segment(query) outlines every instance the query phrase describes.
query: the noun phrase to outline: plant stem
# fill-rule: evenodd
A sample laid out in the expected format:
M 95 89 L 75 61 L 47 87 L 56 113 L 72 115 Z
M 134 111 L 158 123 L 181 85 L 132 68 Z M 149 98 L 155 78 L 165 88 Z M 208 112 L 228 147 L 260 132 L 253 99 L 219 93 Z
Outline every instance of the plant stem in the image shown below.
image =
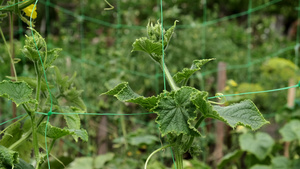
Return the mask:
M 8 52 L 10 59 L 12 67 L 13 68 L 16 79 L 17 82 L 17 77 L 15 68 L 13 58 L 12 60 L 12 56 L 6 41 L 1 27 L 0 28 L 0 33 L 2 37 L 3 40 Z
M 156 153 L 164 149 L 172 146 L 172 144 L 170 144 L 165 146 L 164 146 L 152 152 L 148 157 L 145 163 L 144 169 L 147 169 L 147 165 L 151 157 Z
M 198 128 L 202 122 L 206 117 L 205 116 L 201 116 L 197 123 L 196 122 L 195 128 Z
M 174 81 L 174 78 L 173 80 L 172 76 L 169 71 L 166 65 L 162 60 L 160 63 L 161 67 L 165 74 L 168 82 L 171 88 L 171 89 L 175 91 L 179 89 Z
M 175 161 L 176 167 L 176 169 L 183 169 L 183 162 L 182 151 L 179 149 L 174 149 L 175 158 L 176 162 Z
M 41 76 L 39 70 L 37 61 L 36 63 L 35 61 L 34 65 L 37 76 L 37 84 L 36 93 L 36 97 L 37 103 L 35 107 L 35 111 L 37 111 L 39 103 L 40 96 L 41 86 Z
M 32 118 L 32 130 L 33 138 L 33 142 L 35 157 L 37 164 L 38 164 L 39 164 L 39 159 L 40 161 L 39 154 L 39 147 L 37 135 L 37 124 L 35 116 L 35 114 L 36 113 L 32 113 L 31 120 Z M 38 66 L 38 65 L 37 61 L 34 65 L 37 76 L 37 81 L 36 96 L 37 104 L 35 106 L 35 112 L 38 110 L 39 100 L 40 100 L 41 84 L 41 77 Z M 38 165 L 36 166 L 38 167 L 40 165 Z
M 32 123 L 32 127 L 33 141 L 34 150 L 35 158 L 38 165 L 39 159 L 39 147 L 38 143 L 37 132 L 36 121 L 35 114 L 33 114 L 31 119 Z
M 186 145 L 184 150 L 187 151 L 190 147 L 192 144 L 194 140 L 194 136 L 191 136 L 188 143 Z M 197 123 L 196 122 L 195 128 L 197 129 L 205 118 L 205 116 L 201 116 Z
M 122 133 L 124 138 L 125 150 L 128 150 L 127 133 L 126 130 L 126 125 L 124 116 L 121 115 L 120 117 L 120 121 L 122 130 Z M 121 114 L 124 112 L 121 110 L 120 113 Z M 122 107 L 121 109 L 123 109 Z

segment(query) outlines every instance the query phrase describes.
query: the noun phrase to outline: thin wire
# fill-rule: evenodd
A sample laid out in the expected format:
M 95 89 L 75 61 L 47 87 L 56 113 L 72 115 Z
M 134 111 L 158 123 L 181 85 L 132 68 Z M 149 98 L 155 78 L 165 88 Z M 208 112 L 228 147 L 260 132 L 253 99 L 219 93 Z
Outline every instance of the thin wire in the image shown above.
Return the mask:
M 32 18 L 35 7 L 36 8 L 38 1 L 39 0 L 36 0 L 36 1 L 33 8 L 32 13 L 31 11 L 30 22 L 31 32 L 35 46 L 37 50 L 41 63 L 42 66 L 45 79 L 45 80 L 49 94 L 51 103 L 50 110 L 48 114 L 48 117 L 45 129 L 45 145 L 47 157 L 48 164 L 48 168 L 50 169 L 50 165 L 49 154 L 47 147 L 47 136 L 46 136 L 49 119 L 52 111 L 52 108 L 53 104 L 52 97 L 49 86 L 47 79 L 46 73 L 42 58 L 39 51 L 38 47 L 36 43 L 36 39 L 35 41 L 32 25 Z M 47 46 L 44 47 L 47 49 Z M 47 50 L 46 51 L 47 53 Z
M 249 0 L 248 9 L 248 33 L 247 31 L 248 35 L 247 52 L 247 64 L 251 65 L 252 58 L 251 57 L 251 44 L 252 34 L 251 19 L 252 4 L 252 0 Z M 251 81 L 251 66 L 249 66 L 248 69 L 248 83 L 252 82 Z
M 45 147 L 47 158 L 48 165 L 48 169 L 52 168 L 50 166 L 49 154 L 47 146 L 47 136 L 46 138 L 47 134 L 47 130 L 50 117 L 50 115 L 48 115 L 45 129 Z
M 254 94 L 265 93 L 278 91 L 285 90 L 292 88 L 300 87 L 300 81 L 299 84 L 292 86 L 281 88 L 269 90 L 262 91 L 250 92 L 241 93 L 235 94 L 230 94 L 218 96 L 208 97 L 208 99 L 212 99 L 216 98 L 225 97 L 235 96 L 244 95 Z
M 15 6 L 19 4 L 24 3 L 30 0 L 23 0 L 25 1 L 21 1 L 17 3 L 15 3 L 11 5 L 6 6 L 2 8 L 0 8 L 0 10 L 1 10 L 11 7 Z
M 299 66 L 298 65 L 299 55 L 299 47 L 300 31 L 300 0 L 299 1 L 298 7 L 298 11 L 297 26 L 297 33 L 295 49 L 295 65 Z
M 166 90 L 166 80 L 165 69 L 164 54 L 164 39 L 163 24 L 163 13 L 162 0 L 160 0 L 160 5 L 161 9 L 160 7 L 161 11 L 160 9 L 161 19 L 161 29 L 162 45 L 162 57 L 163 67 L 162 65 L 163 69 L 163 76 L 164 86 L 164 90 Z
M 202 54 L 202 58 L 205 58 L 206 48 L 206 22 L 207 18 L 206 13 L 207 5 L 206 0 L 203 0 L 203 21 L 202 36 L 202 48 L 203 46 Z
M 51 112 L 51 114 L 62 115 L 99 115 L 103 116 L 101 115 L 110 116 L 126 116 L 141 115 L 153 114 L 153 112 L 141 113 L 124 114 L 108 113 L 70 113 L 72 112 L 67 113 L 53 112 Z M 36 114 L 47 115 L 49 114 L 47 113 L 39 112 L 35 112 Z
M 21 115 L 11 119 L 4 122 L 0 123 L 0 126 L 7 123 L 19 118 L 24 117 L 22 116 L 26 116 L 26 114 L 22 114 L 24 115 Z
M 205 26 L 212 25 L 220 22 L 225 21 L 243 16 L 248 14 L 249 12 L 250 11 L 246 11 L 239 13 L 228 16 L 221 18 L 209 21 L 205 23 Z M 88 16 L 83 15 L 82 18 L 82 19 L 99 24 L 105 26 L 115 28 L 119 27 L 118 26 L 118 24 L 114 24 L 98 19 L 93 18 Z M 48 5 L 52 7 L 69 15 L 76 17 L 81 17 L 77 14 L 73 14 L 75 13 L 71 11 L 57 5 L 50 2 Z M 269 2 L 251 9 L 251 13 L 258 11 L 272 5 L 282 1 L 283 0 L 273 0 Z M 190 25 L 181 25 L 175 26 L 178 28 L 189 28 L 202 27 L 204 26 L 203 22 L 202 24 Z M 144 29 L 144 27 L 135 25 L 136 26 L 130 25 L 124 25 L 123 24 L 119 25 L 120 28 L 139 29 Z M 41 3 L 46 4 L 45 0 L 40 0 Z M 166 26 L 166 28 L 170 27 L 172 26 Z
M 164 54 L 164 39 L 163 24 L 163 9 L 162 0 L 160 0 L 161 14 L 161 28 L 162 44 L 162 54 L 163 70 L 163 74 L 164 86 L 164 90 L 166 90 L 166 84 L 165 69 Z M 170 146 L 172 156 L 173 162 L 175 166 L 175 169 L 177 169 L 176 162 L 175 164 L 174 156 L 172 150 L 172 149 Z

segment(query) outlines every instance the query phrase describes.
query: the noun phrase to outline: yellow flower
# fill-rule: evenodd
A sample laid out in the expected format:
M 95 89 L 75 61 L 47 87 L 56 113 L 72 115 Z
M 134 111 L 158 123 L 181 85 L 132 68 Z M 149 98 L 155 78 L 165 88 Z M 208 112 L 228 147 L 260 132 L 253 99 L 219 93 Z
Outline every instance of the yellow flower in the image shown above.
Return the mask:
M 236 87 L 238 85 L 234 80 L 230 79 L 229 81 L 228 79 L 228 84 L 233 87 Z
M 34 9 L 34 4 L 32 4 L 27 7 L 22 10 L 24 11 L 26 16 L 31 17 L 31 13 L 33 12 L 32 17 L 32 19 L 36 19 L 37 16 L 36 7 Z
M 132 156 L 133 155 L 131 151 L 127 152 L 128 157 L 129 156 Z

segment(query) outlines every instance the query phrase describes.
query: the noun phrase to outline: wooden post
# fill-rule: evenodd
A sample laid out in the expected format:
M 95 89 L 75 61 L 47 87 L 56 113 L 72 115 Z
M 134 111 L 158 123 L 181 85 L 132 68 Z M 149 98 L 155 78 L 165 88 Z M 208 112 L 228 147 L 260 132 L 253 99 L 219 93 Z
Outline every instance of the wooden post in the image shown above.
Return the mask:
M 101 116 L 101 118 L 100 122 L 98 126 L 97 141 L 98 149 L 97 153 L 100 154 L 106 154 L 108 150 L 108 145 L 107 138 L 108 134 L 107 130 L 108 122 L 107 116 Z
M 296 92 L 296 88 L 291 88 L 289 89 L 288 90 L 287 102 L 287 106 L 288 108 L 292 108 L 294 107 Z M 288 158 L 289 158 L 289 152 L 290 142 L 285 142 L 284 147 L 284 156 Z M 290 79 L 289 80 L 289 86 L 291 86 L 295 84 L 295 80 L 292 78 Z
M 12 60 L 14 60 L 14 55 L 15 55 L 14 51 L 13 36 L 14 32 L 13 31 L 13 16 L 11 12 L 10 15 L 10 16 L 12 19 L 9 19 L 10 31 L 10 49 Z M 12 114 L 13 114 L 12 118 L 15 118 L 16 116 L 16 112 L 17 110 L 16 105 L 13 101 L 12 103 Z M 10 73 L 12 77 L 15 77 L 16 76 L 14 72 L 13 65 L 11 65 L 10 68 Z M 15 63 L 10 63 L 13 64 Z M 14 121 L 16 121 L 15 119 Z
M 215 133 L 216 137 L 216 144 L 212 159 L 214 160 L 214 164 L 217 164 L 219 161 L 223 156 L 223 149 L 225 130 L 225 126 L 223 122 L 219 121 L 217 121 L 215 125 L 216 129 Z M 218 92 L 222 92 L 224 89 L 226 85 L 227 76 L 226 73 L 226 63 L 222 62 L 221 61 L 218 65 L 218 73 L 217 86 L 217 90 Z

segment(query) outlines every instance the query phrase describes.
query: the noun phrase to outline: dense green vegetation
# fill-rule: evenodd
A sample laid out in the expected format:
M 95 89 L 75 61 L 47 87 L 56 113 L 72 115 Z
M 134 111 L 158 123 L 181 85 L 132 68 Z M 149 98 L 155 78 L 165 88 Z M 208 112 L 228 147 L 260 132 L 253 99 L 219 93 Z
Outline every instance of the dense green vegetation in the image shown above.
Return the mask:
M 93 116 L 77 115 L 62 115 L 52 114 L 49 118 L 47 138 L 51 168 L 120 168 L 124 169 L 143 168 L 147 157 L 155 150 L 168 145 L 173 146 L 173 151 L 169 148 L 152 156 L 147 168 L 175 168 L 172 156 L 179 158 L 173 143 L 172 132 L 156 124 L 158 109 L 163 108 L 164 97 L 159 93 L 163 93 L 176 100 L 179 94 L 207 91 L 209 96 L 214 96 L 218 92 L 227 94 L 274 89 L 288 86 L 289 79 L 294 79 L 295 83 L 300 80 L 298 70 L 299 60 L 295 51 L 299 51 L 297 44 L 297 23 L 298 13 L 295 8 L 299 5 L 297 1 L 263 0 L 254 0 L 251 5 L 254 10 L 251 14 L 251 23 L 247 14 L 249 1 L 230 0 L 200 1 L 167 0 L 163 2 L 164 26 L 165 30 L 173 29 L 174 20 L 178 20 L 171 40 L 167 39 L 168 48 L 165 52 L 165 62 L 171 75 L 190 67 L 194 59 L 196 65 L 203 59 L 216 59 L 206 64 L 200 71 L 195 71 L 188 81 L 183 80 L 179 91 L 174 87 L 165 86 L 168 92 L 164 92 L 163 72 L 159 64 L 152 64 L 147 52 L 130 52 L 138 50 L 133 44 L 136 40 L 149 34 L 145 26 L 150 22 L 160 21 L 160 1 L 138 0 L 108 0 L 115 8 L 104 10 L 110 6 L 104 1 L 65 0 L 39 1 L 37 7 L 37 17 L 33 19 L 36 31 L 34 35 L 38 48 L 33 41 L 30 26 L 30 16 L 22 9 L 36 1 L 31 0 L 21 3 L 18 9 L 11 7 L 3 8 L 20 1 L 0 1 L 0 26 L 7 42 L 7 46 L 1 36 L 0 55 L 0 118 L 2 122 L 13 118 L 14 114 L 12 101 L 18 104 L 16 115 L 28 115 L 18 122 L 11 122 L 1 125 L 0 152 L 7 152 L 11 157 L 5 162 L 1 160 L 0 167 L 4 168 L 25 166 L 31 168 L 30 164 L 37 168 L 48 168 L 44 132 L 48 112 L 74 113 L 99 113 Z M 300 122 L 299 99 L 292 108 L 287 106 L 287 91 L 276 92 L 242 96 L 226 97 L 226 106 L 245 100 L 251 99 L 263 115 L 271 123 L 254 132 L 240 126 L 233 130 L 226 130 L 223 151 L 224 159 L 215 159 L 213 152 L 216 146 L 215 120 L 204 120 L 200 126 L 201 137 L 194 137 L 195 128 L 184 131 L 188 136 L 180 136 L 180 131 L 175 135 L 183 138 L 183 143 L 192 137 L 194 143 L 189 151 L 181 151 L 183 168 L 249 168 L 253 169 L 266 168 L 298 168 L 300 164 L 299 159 Z M 153 96 L 160 101 L 151 106 L 142 108 L 131 103 L 123 103 L 109 96 L 98 96 L 121 83 L 121 89 L 128 88 L 127 81 L 134 92 L 147 98 Z M 224 61 L 227 65 L 227 87 L 222 91 L 217 90 L 217 64 Z M 9 51 L 11 50 L 10 35 L 13 35 L 15 71 L 19 79 L 12 77 Z M 43 59 L 50 91 L 48 92 L 42 66 L 37 51 Z M 13 93 L 18 85 L 26 94 L 21 98 Z M 197 97 L 193 96 L 190 102 L 201 108 L 196 101 Z M 10 12 L 14 17 L 12 21 L 14 29 L 10 30 Z M 243 13 L 238 17 L 224 18 L 239 13 Z M 62 135 L 51 135 L 51 131 Z M 125 114 L 135 114 L 130 116 L 122 116 Z M 187 150 L 186 145 L 178 141 Z M 297 89 L 296 98 L 300 95 Z M 179 82 L 175 75 L 175 82 Z M 249 148 L 249 141 L 253 144 Z M 172 136 L 161 137 L 168 134 Z

